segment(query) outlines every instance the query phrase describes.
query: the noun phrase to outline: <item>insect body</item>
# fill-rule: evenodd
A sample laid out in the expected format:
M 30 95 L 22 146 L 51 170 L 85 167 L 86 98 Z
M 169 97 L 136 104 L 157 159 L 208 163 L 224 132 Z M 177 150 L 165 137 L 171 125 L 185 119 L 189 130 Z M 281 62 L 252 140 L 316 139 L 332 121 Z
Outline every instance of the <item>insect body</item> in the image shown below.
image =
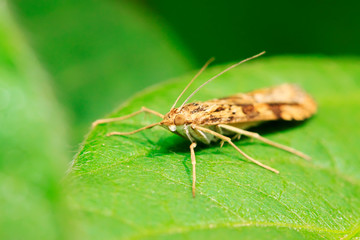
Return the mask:
M 230 137 L 239 137 L 243 135 L 257 139 L 273 146 L 295 154 L 305 159 L 310 159 L 310 157 L 292 148 L 285 146 L 262 137 L 256 133 L 244 130 L 266 121 L 277 120 L 303 120 L 308 118 L 316 112 L 316 104 L 311 97 L 296 85 L 288 84 L 284 84 L 273 88 L 262 89 L 247 93 L 234 95 L 229 97 L 202 102 L 197 102 L 186 104 L 190 97 L 206 84 L 230 69 L 244 62 L 263 54 L 264 52 L 231 66 L 206 82 L 190 95 L 180 107 L 176 108 L 174 107 L 181 96 L 198 75 L 205 69 L 209 62 L 205 65 L 182 92 L 169 112 L 164 115 L 150 109 L 144 107 L 138 111 L 123 117 L 107 119 L 101 119 L 94 122 L 93 126 L 104 123 L 123 120 L 143 112 L 147 112 L 162 117 L 162 121 L 150 125 L 131 132 L 112 132 L 107 135 L 129 135 L 159 125 L 170 131 L 179 135 L 191 141 L 190 148 L 193 178 L 192 190 L 193 196 L 195 196 L 196 176 L 196 161 L 194 149 L 199 141 L 204 144 L 209 144 L 216 141 L 227 142 L 246 158 L 254 163 L 275 173 L 280 172 L 254 159 L 245 153 L 235 145 Z
M 225 124 L 244 129 L 255 126 L 264 121 L 277 120 L 303 120 L 311 116 L 316 110 L 316 106 L 312 98 L 295 85 L 289 84 L 284 84 L 273 88 L 263 89 L 244 94 L 239 94 L 229 97 L 202 102 L 197 102 L 184 105 L 181 109 L 177 108 L 173 109 L 165 115 L 163 120 L 160 124 L 171 131 L 179 134 L 190 140 L 194 139 L 203 143 L 208 144 L 219 139 L 207 134 L 202 134 L 190 128 L 191 125 L 203 126 L 224 135 L 235 134 L 232 130 L 222 132 L 218 127 L 219 124 Z

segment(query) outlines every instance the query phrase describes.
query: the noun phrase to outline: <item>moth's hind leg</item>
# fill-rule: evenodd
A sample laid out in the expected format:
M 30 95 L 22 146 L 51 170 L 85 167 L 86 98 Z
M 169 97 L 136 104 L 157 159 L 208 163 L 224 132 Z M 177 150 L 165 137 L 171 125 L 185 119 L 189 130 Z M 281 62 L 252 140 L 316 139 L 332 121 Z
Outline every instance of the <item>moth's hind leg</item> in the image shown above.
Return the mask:
M 229 143 L 234 148 L 247 159 L 260 166 L 266 169 L 278 174 L 279 172 L 279 171 L 258 161 L 254 159 L 245 153 L 240 149 L 232 142 L 231 138 L 225 136 L 221 134 L 206 128 L 195 125 L 191 125 L 192 128 L 201 131 L 206 132 L 213 135 L 222 140 Z
M 241 134 L 236 133 L 231 139 L 234 140 L 240 140 L 241 138 Z M 217 132 L 220 132 L 223 136 L 222 129 L 220 127 L 216 126 Z M 225 142 L 226 141 L 222 140 L 220 142 L 220 148 L 222 148 Z
M 145 112 L 158 116 L 162 118 L 164 117 L 163 115 L 153 110 L 149 109 L 145 107 L 142 107 L 141 109 L 137 111 L 132 113 L 125 116 L 115 118 L 101 119 L 97 120 L 92 123 L 92 126 L 93 128 L 100 124 L 124 120 L 137 115 L 143 112 Z
M 219 124 L 218 126 L 221 128 L 226 129 L 233 132 L 240 134 L 257 139 L 265 143 L 275 147 L 289 152 L 294 154 L 307 160 L 309 160 L 312 158 L 311 157 L 297 150 L 287 146 L 274 142 L 268 139 L 261 136 L 257 133 L 253 132 L 251 132 L 238 128 L 229 125 L 223 124 Z

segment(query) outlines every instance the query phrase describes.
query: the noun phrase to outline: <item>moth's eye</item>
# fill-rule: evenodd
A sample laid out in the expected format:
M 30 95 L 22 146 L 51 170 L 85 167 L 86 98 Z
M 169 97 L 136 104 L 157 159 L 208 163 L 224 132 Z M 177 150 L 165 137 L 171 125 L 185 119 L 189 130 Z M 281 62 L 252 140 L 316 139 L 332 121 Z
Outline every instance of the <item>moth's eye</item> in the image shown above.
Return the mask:
M 185 117 L 183 115 L 179 114 L 175 116 L 174 123 L 176 125 L 183 125 L 185 122 Z

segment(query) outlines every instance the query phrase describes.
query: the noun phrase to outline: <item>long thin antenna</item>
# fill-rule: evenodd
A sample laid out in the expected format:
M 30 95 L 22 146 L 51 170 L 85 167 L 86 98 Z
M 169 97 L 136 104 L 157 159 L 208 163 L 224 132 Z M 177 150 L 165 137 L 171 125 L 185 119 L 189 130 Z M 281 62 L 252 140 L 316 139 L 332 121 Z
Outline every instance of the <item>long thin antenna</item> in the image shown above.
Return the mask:
M 206 69 L 209 64 L 215 60 L 215 58 L 213 57 L 209 59 L 205 64 L 193 78 L 184 89 L 180 95 L 178 97 L 173 105 L 170 110 L 174 109 L 176 105 L 181 97 L 185 92 L 188 88 L 199 75 Z
M 191 97 L 195 94 L 204 86 L 210 82 L 223 74 L 228 71 L 245 62 L 258 57 L 266 53 L 264 51 L 260 53 L 248 58 L 241 61 L 227 68 L 221 72 L 205 82 L 194 91 L 184 102 L 180 107 L 179 110 L 180 111 L 184 105 L 188 102 Z

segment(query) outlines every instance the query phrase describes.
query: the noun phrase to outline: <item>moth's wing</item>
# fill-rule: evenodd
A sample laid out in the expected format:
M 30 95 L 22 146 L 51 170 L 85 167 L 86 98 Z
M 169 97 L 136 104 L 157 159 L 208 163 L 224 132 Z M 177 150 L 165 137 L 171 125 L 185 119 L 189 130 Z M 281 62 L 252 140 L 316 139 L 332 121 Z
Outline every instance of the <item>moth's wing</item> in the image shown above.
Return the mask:
M 259 103 L 276 103 L 291 104 L 302 103 L 308 96 L 308 94 L 298 86 L 293 84 L 283 84 L 275 87 L 260 89 L 246 93 L 242 93 L 231 96 L 226 98 L 222 98 L 221 100 L 229 100 L 235 103 L 244 103 L 242 104 L 250 103 L 254 104 Z
M 317 108 L 315 101 L 304 91 L 298 86 L 290 84 L 284 84 L 277 87 L 257 90 L 248 93 L 235 95 L 225 98 L 204 102 L 208 108 L 207 110 L 208 114 L 199 115 L 199 120 L 198 124 L 209 125 L 214 125 L 222 123 L 226 123 L 230 124 L 250 122 L 257 122 L 282 119 L 283 120 L 303 120 L 308 118 L 316 112 Z

